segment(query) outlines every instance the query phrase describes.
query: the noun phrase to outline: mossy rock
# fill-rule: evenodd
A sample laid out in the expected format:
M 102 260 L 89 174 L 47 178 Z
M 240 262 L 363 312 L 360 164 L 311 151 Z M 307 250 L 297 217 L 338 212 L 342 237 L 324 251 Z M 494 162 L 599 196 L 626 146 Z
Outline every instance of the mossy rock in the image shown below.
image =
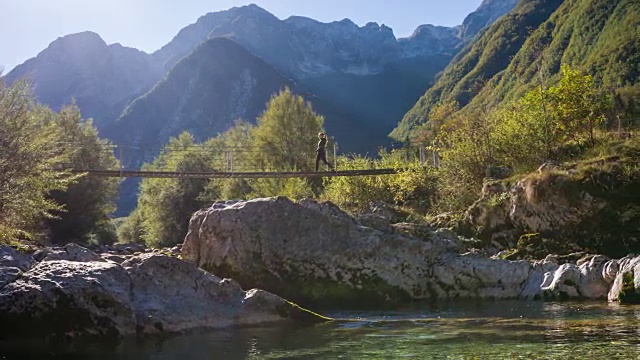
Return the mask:
M 540 259 L 548 254 L 563 255 L 580 252 L 596 253 L 619 259 L 629 253 L 640 251 L 640 173 L 640 137 L 631 140 L 621 141 L 604 140 L 602 145 L 585 159 L 560 165 L 557 169 L 540 173 L 532 173 L 524 177 L 520 176 L 501 181 L 506 189 L 517 183 L 525 184 L 528 202 L 548 204 L 551 213 L 555 204 L 564 204 L 566 209 L 576 220 L 552 227 L 551 231 L 540 234 L 526 234 L 539 230 L 531 229 L 522 229 L 506 221 L 502 224 L 488 226 L 484 218 L 504 216 L 497 211 L 502 208 L 500 198 L 495 196 L 480 200 L 468 210 L 470 221 L 454 229 L 462 235 L 490 241 L 497 232 L 512 231 L 518 236 L 522 235 L 514 253 L 509 254 L 509 258 L 528 259 Z
M 263 271 L 260 278 L 247 276 L 242 272 L 237 271 L 226 265 L 215 267 L 204 267 L 205 270 L 217 276 L 225 278 L 231 278 L 239 282 L 244 289 L 259 288 L 275 294 L 306 308 L 319 309 L 343 309 L 347 308 L 360 309 L 372 309 L 391 308 L 411 302 L 412 298 L 410 294 L 402 289 L 388 284 L 378 277 L 354 273 L 337 273 L 337 280 L 326 278 L 317 278 L 300 276 L 299 272 L 291 270 L 277 276 Z M 350 280 L 346 280 L 347 276 Z
M 640 304 L 640 292 L 635 287 L 634 271 L 630 271 L 623 274 L 623 281 L 622 288 L 618 296 L 619 302 L 623 304 Z
M 571 254 L 577 255 L 582 253 L 578 251 L 581 247 L 570 241 L 559 238 L 555 239 L 551 238 L 547 238 L 538 233 L 523 234 L 517 242 L 516 248 L 509 254 L 505 254 L 505 259 L 512 260 L 539 260 L 544 258 L 550 254 L 564 256 Z

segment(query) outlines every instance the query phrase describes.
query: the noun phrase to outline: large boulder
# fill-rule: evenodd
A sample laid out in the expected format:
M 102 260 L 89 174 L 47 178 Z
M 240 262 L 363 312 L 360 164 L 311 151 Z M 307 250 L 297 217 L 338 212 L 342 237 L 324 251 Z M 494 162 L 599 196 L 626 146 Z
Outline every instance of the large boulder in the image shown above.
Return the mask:
M 562 267 L 552 259 L 536 263 L 487 258 L 476 252 L 461 253 L 468 242 L 445 230 L 432 231 L 425 227 L 418 229 L 405 226 L 397 227 L 394 232 L 381 231 L 362 225 L 330 203 L 293 202 L 283 197 L 217 204 L 193 214 L 182 252 L 184 258 L 213 273 L 237 279 L 243 287 L 259 287 L 308 306 L 351 307 L 365 307 L 389 305 L 415 299 L 489 298 L 494 299 L 521 298 L 606 298 L 608 289 L 615 276 L 603 270 L 609 263 L 605 257 L 596 257 L 578 266 Z
M 430 242 L 415 240 L 399 234 L 383 232 L 364 226 L 332 204 L 323 204 L 307 201 L 297 204 L 283 197 L 215 204 L 210 208 L 197 212 L 190 221 L 189 231 L 182 249 L 182 257 L 215 274 L 236 279 L 245 287 L 257 287 L 308 305 L 320 305 L 347 304 L 363 306 L 427 296 L 428 267 L 422 265 L 436 258 L 440 253 L 457 245 L 452 241 L 439 239 Z
M 123 334 L 135 333 L 136 326 L 134 313 L 131 304 L 131 282 L 126 271 L 116 264 L 104 262 L 78 262 L 63 260 L 54 260 L 42 262 L 16 280 L 0 290 L 0 338 L 41 338 L 50 340 L 67 337 L 85 336 L 98 336 L 104 338 L 116 338 Z
M 287 320 L 321 321 L 326 319 L 272 294 L 259 290 L 244 291 L 234 280 L 219 278 L 176 258 L 159 254 L 143 254 L 134 256 L 120 264 L 102 259 L 91 251 L 74 245 L 63 251 L 58 249 L 46 252 L 43 261 L 24 273 L 17 267 L 0 266 L 0 279 L 15 268 L 18 272 L 0 291 L 0 339 L 15 338 L 32 338 L 54 340 L 81 337 L 98 337 L 102 339 L 117 339 L 125 335 L 156 333 L 178 333 L 191 330 L 214 329 L 235 325 L 252 325 Z M 2 256 L 3 262 L 12 265 L 22 264 L 8 261 L 9 256 Z

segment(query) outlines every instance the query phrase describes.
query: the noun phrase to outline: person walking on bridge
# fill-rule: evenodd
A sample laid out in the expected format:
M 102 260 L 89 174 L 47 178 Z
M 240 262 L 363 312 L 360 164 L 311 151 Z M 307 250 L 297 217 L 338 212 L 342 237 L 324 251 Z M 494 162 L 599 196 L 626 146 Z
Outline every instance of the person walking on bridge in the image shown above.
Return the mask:
M 327 161 L 326 157 L 326 153 L 327 135 L 324 133 L 319 133 L 318 135 L 319 141 L 317 147 L 316 154 L 317 152 L 316 165 L 316 173 L 319 169 L 319 167 L 320 161 L 324 162 L 330 169 L 331 171 L 335 171 L 335 169 L 332 164 Z

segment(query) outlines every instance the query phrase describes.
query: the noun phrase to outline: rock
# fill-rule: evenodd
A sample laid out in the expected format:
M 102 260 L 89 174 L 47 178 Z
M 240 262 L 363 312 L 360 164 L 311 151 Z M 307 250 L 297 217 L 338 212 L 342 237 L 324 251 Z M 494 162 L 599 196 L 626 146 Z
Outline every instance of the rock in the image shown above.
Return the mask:
M 522 236 L 537 234 L 540 240 L 521 254 L 519 258 L 540 259 L 550 253 L 561 255 L 581 252 L 598 253 L 613 257 L 620 257 L 638 248 L 638 222 L 640 214 L 636 211 L 638 199 L 631 194 L 636 194 L 637 182 L 624 180 L 617 175 L 624 163 L 636 161 L 631 157 L 611 156 L 595 160 L 560 165 L 548 163 L 541 167 L 540 171 L 529 174 L 517 181 L 511 180 L 489 181 L 484 184 L 481 198 L 469 207 L 455 228 L 459 233 L 469 237 L 477 237 L 485 241 L 496 240 L 505 245 L 505 250 L 513 247 L 507 245 Z M 503 239 L 497 239 L 498 233 L 508 235 Z
M 72 244 L 68 244 L 62 248 L 55 248 L 45 249 L 45 257 L 40 261 L 52 261 L 63 260 L 81 262 L 89 262 L 93 261 L 98 262 L 104 262 L 105 260 L 97 254 L 90 250 L 74 243 L 70 243 Z
M 433 230 L 408 224 L 393 224 L 395 233 L 383 232 L 359 224 L 330 205 L 316 204 L 307 207 L 284 198 L 268 198 L 235 203 L 229 206 L 216 206 L 196 212 L 191 220 L 181 256 L 211 272 L 236 279 L 245 287 L 252 287 L 258 284 L 266 290 L 297 301 L 305 305 L 351 307 L 387 306 L 410 300 L 478 298 L 483 299 L 541 298 L 554 299 L 605 299 L 620 266 L 618 261 L 602 256 L 577 256 L 575 260 L 582 258 L 579 266 L 574 263 L 559 264 L 560 257 L 548 254 L 542 262 L 512 261 L 486 257 L 486 252 L 469 247 L 476 241 L 459 237 L 447 229 Z
M 18 268 L 0 266 L 0 283 L 8 282 L 0 291 L 0 339 L 30 339 L 34 338 L 55 341 L 79 337 L 97 337 L 103 340 L 116 340 L 124 336 L 136 334 L 175 333 L 194 330 L 213 329 L 239 325 L 251 325 L 295 319 L 299 321 L 323 321 L 327 319 L 295 305 L 277 296 L 259 290 L 243 291 L 238 283 L 229 279 L 221 279 L 174 257 L 157 254 L 145 254 L 129 258 L 120 265 L 115 262 L 102 259 L 81 262 L 79 258 L 92 258 L 91 252 L 76 245 L 68 248 L 70 257 L 77 260 L 46 260 L 21 275 Z M 60 251 L 53 251 L 48 255 L 62 256 Z
M 608 296 L 609 301 L 631 304 L 640 304 L 640 256 L 636 257 L 627 257 L 622 259 L 617 262 L 618 271 L 612 286 L 609 291 Z M 609 268 L 605 268 L 606 276 L 610 277 L 614 269 L 613 267 Z
M 262 323 L 282 321 L 287 318 L 303 318 L 321 320 L 320 318 L 272 294 L 261 294 L 261 300 L 254 299 L 257 289 L 245 293 L 237 282 L 229 279 L 221 279 L 177 258 L 151 254 L 145 254 L 126 261 L 122 265 L 130 275 L 133 289 L 132 298 L 138 325 L 146 333 L 176 333 L 191 329 L 214 329 L 237 325 L 252 325 Z
M 459 256 L 452 254 L 443 258 L 433 266 L 431 285 L 431 299 L 471 298 L 482 299 L 513 299 L 521 296 L 523 286 L 530 276 L 531 268 L 529 262 L 499 260 L 483 258 L 475 254 L 471 253 L 466 256 Z
M 359 215 L 356 219 L 361 225 L 385 232 L 389 232 L 393 230 L 391 226 L 391 222 L 386 218 L 382 216 L 377 214 L 373 214 L 369 213 L 370 214 L 363 214 Z
M 549 278 L 549 281 L 542 286 L 544 298 L 565 300 L 566 299 L 606 299 L 613 280 L 611 274 L 611 270 L 617 262 L 615 260 L 611 261 L 607 258 L 603 256 L 592 256 L 589 261 L 583 262 L 579 265 L 571 263 L 566 263 L 558 267 Z M 552 274 L 549 271 L 547 275 Z
M 107 339 L 115 339 L 122 335 L 135 333 L 136 324 L 130 297 L 130 280 L 125 270 L 116 264 L 105 262 L 79 262 L 63 260 L 50 260 L 42 262 L 16 280 L 0 290 L 0 338 L 35 338 L 53 340 L 66 338 L 96 336 Z
M 507 190 L 505 186 L 506 185 L 499 181 L 489 180 L 490 181 L 485 180 L 483 183 L 482 191 L 481 193 L 481 197 L 488 197 L 496 195 L 500 195 L 506 192 Z
M 494 21 L 510 11 L 518 4 L 519 0 L 499 0 L 501 1 L 484 0 L 478 8 L 477 10 L 467 16 L 459 28 L 459 36 L 464 39 L 471 39 L 480 31 L 494 22 Z
M 9 246 L 0 246 L 0 290 L 6 285 L 12 282 L 20 276 L 23 272 L 28 270 L 35 265 L 35 260 L 31 255 L 20 252 Z
M 391 227 L 394 231 L 400 234 L 410 237 L 427 241 L 429 241 L 433 235 L 434 231 L 434 228 L 428 225 L 424 225 L 412 223 L 404 223 L 400 223 L 392 224 Z M 455 236 L 451 237 L 455 239 Z
M 118 264 L 120 264 L 126 261 L 126 256 L 111 254 L 103 254 L 102 257 L 103 259 L 114 262 Z
M 336 205 L 331 202 L 327 202 L 319 203 L 312 199 L 303 199 L 298 202 L 298 204 L 304 207 L 319 213 L 324 216 L 329 217 L 346 221 L 356 224 L 358 222 L 348 214 L 341 209 Z M 237 206 L 244 206 L 245 202 L 236 202 L 232 205 Z M 219 209 L 228 209 L 229 207 L 216 208 Z M 256 199 L 257 201 L 262 200 L 260 199 Z
M 115 244 L 110 247 L 110 248 L 118 253 L 130 254 L 138 252 L 143 252 L 146 250 L 146 246 L 142 244 Z
M 12 282 L 19 277 L 22 272 L 18 268 L 12 267 L 0 267 L 0 289 L 1 289 L 6 285 Z
M 320 204 L 307 201 L 296 204 L 283 197 L 240 202 L 226 208 L 214 207 L 195 213 L 190 222 L 189 231 L 182 249 L 182 257 L 215 274 L 236 279 L 245 287 L 259 287 L 307 306 L 321 304 L 362 305 L 388 304 L 395 301 L 428 297 L 429 269 L 426 265 L 441 253 L 457 247 L 456 240 L 437 237 L 430 241 L 422 241 L 361 226 L 354 219 L 331 204 Z
M 20 252 L 11 247 L 7 246 L 0 246 L 0 267 L 5 267 L 16 268 L 22 271 L 26 271 L 30 269 L 36 263 L 35 259 L 31 255 Z
M 371 213 L 382 217 L 386 219 L 391 223 L 398 223 L 404 221 L 406 218 L 406 214 L 403 215 L 401 211 L 398 210 L 392 206 L 383 202 L 379 202 L 374 204 L 370 206 Z

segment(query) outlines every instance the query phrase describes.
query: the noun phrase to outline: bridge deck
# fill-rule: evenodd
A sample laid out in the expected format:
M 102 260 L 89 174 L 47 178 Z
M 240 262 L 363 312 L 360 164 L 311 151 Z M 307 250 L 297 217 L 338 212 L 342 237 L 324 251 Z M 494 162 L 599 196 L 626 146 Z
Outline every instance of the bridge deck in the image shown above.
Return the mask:
M 90 176 L 105 177 L 129 177 L 152 178 L 285 178 L 308 177 L 339 177 L 360 176 L 381 175 L 396 174 L 396 169 L 371 169 L 367 170 L 350 170 L 331 172 L 218 172 L 196 173 L 171 172 L 161 171 L 113 170 L 73 170 L 77 173 L 86 173 Z

